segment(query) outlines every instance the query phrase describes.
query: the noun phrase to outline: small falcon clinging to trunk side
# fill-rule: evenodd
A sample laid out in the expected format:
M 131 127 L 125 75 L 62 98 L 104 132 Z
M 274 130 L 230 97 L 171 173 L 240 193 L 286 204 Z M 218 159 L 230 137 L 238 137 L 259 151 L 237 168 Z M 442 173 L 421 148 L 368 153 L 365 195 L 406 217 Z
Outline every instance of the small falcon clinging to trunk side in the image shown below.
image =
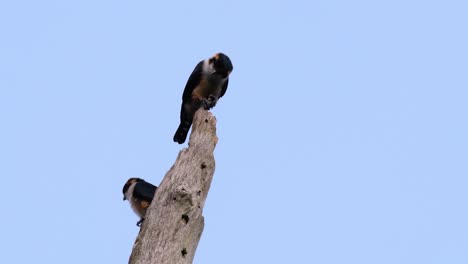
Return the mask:
M 122 191 L 124 196 L 122 200 L 128 200 L 131 206 L 134 211 L 140 218 L 136 225 L 140 227 L 143 222 L 145 218 L 146 211 L 149 206 L 153 200 L 157 187 L 139 178 L 130 178 L 125 184 Z
M 183 93 L 180 117 L 180 124 L 174 136 L 173 140 L 180 144 L 184 143 L 193 120 L 194 113 L 202 106 L 208 110 L 215 106 L 219 98 L 221 98 L 226 92 L 228 86 L 229 76 L 233 69 L 233 67 L 229 57 L 222 53 L 217 53 L 211 58 L 199 62 L 193 71 L 188 80 Z

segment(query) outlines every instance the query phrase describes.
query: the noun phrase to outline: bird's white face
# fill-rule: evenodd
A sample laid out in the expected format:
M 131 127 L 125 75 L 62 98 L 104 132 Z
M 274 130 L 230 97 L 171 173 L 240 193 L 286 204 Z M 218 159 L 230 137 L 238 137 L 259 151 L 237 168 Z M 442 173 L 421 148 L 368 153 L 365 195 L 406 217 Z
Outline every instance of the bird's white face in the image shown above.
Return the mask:
M 131 204 L 131 200 L 133 197 L 133 193 L 136 183 L 137 182 L 135 182 L 131 184 L 127 190 L 124 195 L 127 201 L 128 200 Z
M 210 62 L 210 60 L 208 59 L 204 61 L 203 66 L 203 72 L 204 72 L 209 75 L 211 75 L 215 73 L 214 62 Z

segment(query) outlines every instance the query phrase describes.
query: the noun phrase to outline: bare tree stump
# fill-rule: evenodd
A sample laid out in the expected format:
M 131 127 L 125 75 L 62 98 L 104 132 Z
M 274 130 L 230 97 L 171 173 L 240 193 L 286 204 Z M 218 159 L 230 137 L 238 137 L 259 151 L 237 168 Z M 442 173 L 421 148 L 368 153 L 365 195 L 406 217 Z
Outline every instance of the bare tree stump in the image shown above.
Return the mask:
M 201 108 L 195 114 L 189 141 L 189 147 L 181 150 L 174 164 L 164 177 L 147 212 L 145 220 L 137 237 L 128 264 L 191 264 L 204 227 L 203 207 L 214 175 L 215 163 L 213 152 L 217 143 L 216 128 L 216 118 L 209 112 Z

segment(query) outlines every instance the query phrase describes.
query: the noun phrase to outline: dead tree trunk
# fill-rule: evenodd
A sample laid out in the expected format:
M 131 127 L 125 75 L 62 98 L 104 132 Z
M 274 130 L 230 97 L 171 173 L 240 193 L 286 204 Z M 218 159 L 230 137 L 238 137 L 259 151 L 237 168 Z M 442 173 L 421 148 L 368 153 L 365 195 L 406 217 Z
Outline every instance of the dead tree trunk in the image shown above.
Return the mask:
M 180 151 L 175 163 L 166 174 L 156 193 L 152 203 L 146 214 L 146 218 L 134 244 L 132 253 L 129 260 L 129 264 L 191 264 L 204 227 L 204 219 L 202 212 L 215 170 L 215 163 L 213 152 L 217 142 L 216 129 L 216 118 L 206 110 L 200 109 L 195 114 L 189 141 L 189 147 Z

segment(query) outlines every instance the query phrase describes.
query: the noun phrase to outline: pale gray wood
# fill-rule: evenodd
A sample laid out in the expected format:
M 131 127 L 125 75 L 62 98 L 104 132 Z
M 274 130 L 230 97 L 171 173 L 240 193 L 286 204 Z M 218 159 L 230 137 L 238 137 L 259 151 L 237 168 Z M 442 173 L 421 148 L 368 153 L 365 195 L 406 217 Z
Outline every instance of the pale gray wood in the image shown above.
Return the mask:
M 147 212 L 145 221 L 136 240 L 129 260 L 130 264 L 191 264 L 204 227 L 203 207 L 212 181 L 215 168 L 215 162 L 213 154 L 217 141 L 216 130 L 216 118 L 208 111 L 200 109 L 195 114 L 189 141 L 189 147 L 181 150 L 174 164 L 166 174 L 163 180 L 158 188 L 152 203 Z

